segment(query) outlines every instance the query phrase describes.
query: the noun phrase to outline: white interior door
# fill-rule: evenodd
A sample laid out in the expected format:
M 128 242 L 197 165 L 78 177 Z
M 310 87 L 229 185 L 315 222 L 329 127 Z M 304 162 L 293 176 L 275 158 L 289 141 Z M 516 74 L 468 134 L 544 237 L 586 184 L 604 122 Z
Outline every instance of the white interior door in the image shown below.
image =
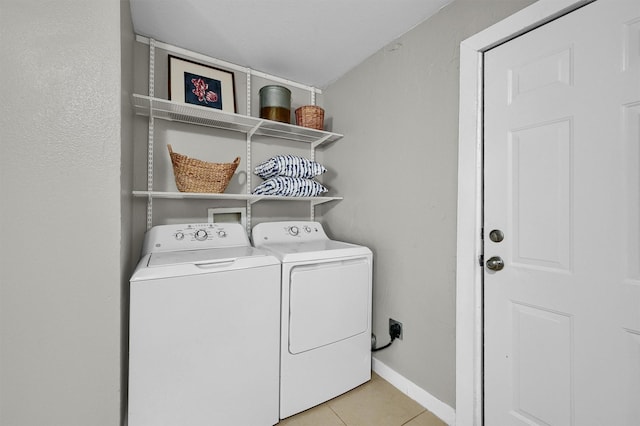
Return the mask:
M 484 216 L 484 392 L 485 424 L 489 426 L 522 425 L 640 425 L 640 3 L 636 0 L 599 0 L 485 53 Z M 503 260 L 503 270 L 489 270 L 489 266 L 499 267 L 499 261 L 488 262 L 495 257 Z M 492 238 L 491 230 L 501 230 L 504 239 Z

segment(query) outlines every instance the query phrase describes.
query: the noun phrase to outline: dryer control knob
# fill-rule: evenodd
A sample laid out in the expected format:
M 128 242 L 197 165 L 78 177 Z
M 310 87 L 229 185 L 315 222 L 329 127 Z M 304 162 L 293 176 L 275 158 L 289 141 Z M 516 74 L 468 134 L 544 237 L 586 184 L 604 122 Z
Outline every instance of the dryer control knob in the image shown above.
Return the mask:
M 177 232 L 175 235 L 175 239 L 178 240 L 183 240 L 184 238 L 184 234 L 181 232 Z
M 199 229 L 194 233 L 194 237 L 199 241 L 203 241 L 207 239 L 208 235 L 207 231 L 202 229 Z
M 289 234 L 293 236 L 297 236 L 299 233 L 299 228 L 296 226 L 291 226 L 289 229 Z
M 217 232 L 217 235 L 221 238 L 225 238 L 227 236 L 226 231 L 222 230 L 221 230 Z
M 310 226 L 306 225 L 305 224 L 304 228 L 303 228 L 306 233 L 311 233 L 311 229 Z

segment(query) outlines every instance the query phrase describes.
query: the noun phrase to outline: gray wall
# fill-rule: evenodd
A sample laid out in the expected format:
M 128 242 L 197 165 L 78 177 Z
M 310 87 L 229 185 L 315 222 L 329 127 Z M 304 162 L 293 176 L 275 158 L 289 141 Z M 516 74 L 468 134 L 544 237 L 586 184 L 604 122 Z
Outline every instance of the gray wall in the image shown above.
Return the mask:
M 121 396 L 123 403 L 121 407 L 121 418 L 124 419 L 126 415 L 128 390 L 128 336 L 129 314 L 129 280 L 135 261 L 132 255 L 134 251 L 132 243 L 133 223 L 133 198 L 131 194 L 133 189 L 133 163 L 134 141 L 133 137 L 134 115 L 130 97 L 133 92 L 134 72 L 134 49 L 135 39 L 132 26 L 131 11 L 129 0 L 120 0 L 121 30 L 121 147 L 121 162 L 120 166 L 121 176 L 121 243 L 120 258 L 121 266 L 120 270 L 121 288 L 120 300 L 121 334 L 120 338 L 121 344 Z
M 404 323 L 404 339 L 374 356 L 381 361 L 448 405 L 455 407 L 455 285 L 459 47 L 461 41 L 533 2 L 533 0 L 457 0 L 426 21 L 378 52 L 324 90 L 325 109 L 332 118 L 333 130 L 346 136 L 317 156 L 331 168 L 324 182 L 345 197 L 343 201 L 320 208 L 330 233 L 335 237 L 367 245 L 374 250 L 374 332 L 381 344 L 388 342 L 388 318 L 393 318 Z
M 121 34 L 131 33 L 131 22 L 121 24 L 121 7 L 130 8 L 127 1 L 68 0 L 46 1 L 24 0 L 0 0 L 0 7 L 0 124 L 0 339 L 0 424 L 10 426 L 88 426 L 119 425 L 121 418 L 122 357 L 122 331 L 121 300 L 123 289 L 124 264 L 128 263 L 128 230 L 121 220 L 130 208 L 130 184 L 121 178 L 121 139 L 130 133 L 130 114 L 122 110 L 122 94 L 127 91 L 127 77 L 120 79 L 127 67 L 121 48 Z

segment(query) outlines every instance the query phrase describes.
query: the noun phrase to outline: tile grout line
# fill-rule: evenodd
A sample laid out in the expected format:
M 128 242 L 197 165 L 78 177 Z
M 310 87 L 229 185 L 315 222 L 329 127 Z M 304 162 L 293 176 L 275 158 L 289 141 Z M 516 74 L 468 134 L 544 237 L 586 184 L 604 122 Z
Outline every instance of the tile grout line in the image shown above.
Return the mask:
M 331 406 L 330 404 L 326 404 L 326 405 L 334 414 L 341 422 L 344 426 L 349 426 Z
M 415 416 L 411 418 L 405 422 L 398 426 L 402 426 L 406 425 L 415 419 L 423 414 L 429 410 L 423 409 L 423 411 L 422 411 Z

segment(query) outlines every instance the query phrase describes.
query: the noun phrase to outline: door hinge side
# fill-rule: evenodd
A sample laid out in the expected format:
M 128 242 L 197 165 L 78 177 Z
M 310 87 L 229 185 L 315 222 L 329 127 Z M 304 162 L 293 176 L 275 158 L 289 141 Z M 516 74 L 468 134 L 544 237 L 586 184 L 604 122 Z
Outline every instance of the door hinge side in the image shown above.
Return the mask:
M 481 253 L 478 257 L 479 266 L 483 267 L 484 265 L 484 255 L 482 254 Z

